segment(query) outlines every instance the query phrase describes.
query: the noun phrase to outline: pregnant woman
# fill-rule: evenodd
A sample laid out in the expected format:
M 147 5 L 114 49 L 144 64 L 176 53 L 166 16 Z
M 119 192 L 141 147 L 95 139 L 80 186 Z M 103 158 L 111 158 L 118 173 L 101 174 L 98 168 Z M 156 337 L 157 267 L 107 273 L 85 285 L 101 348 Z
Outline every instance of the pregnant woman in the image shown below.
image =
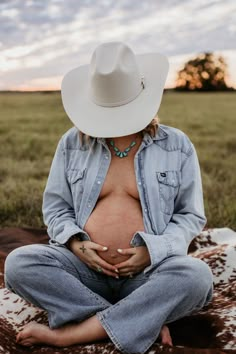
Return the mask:
M 168 60 L 164 55 L 157 53 L 135 55 L 131 48 L 122 42 L 108 42 L 99 45 L 95 50 L 89 64 L 77 67 L 65 75 L 62 84 L 62 99 L 65 110 L 74 126 L 65 133 L 59 141 L 51 167 L 43 198 L 43 210 L 44 222 L 48 227 L 49 245 L 34 244 L 17 248 L 8 255 L 5 264 L 5 283 L 8 288 L 30 302 L 47 311 L 49 327 L 32 321 L 17 334 L 16 342 L 27 347 L 37 343 L 45 343 L 59 347 L 80 343 L 92 343 L 98 340 L 110 339 L 122 353 L 145 353 L 157 339 L 166 344 L 173 345 L 167 324 L 202 308 L 211 301 L 213 293 L 213 278 L 209 266 L 203 261 L 187 255 L 188 247 L 193 238 L 199 234 L 206 223 L 204 209 L 201 176 L 197 154 L 194 145 L 185 133 L 178 129 L 159 123 L 157 115 L 161 100 L 168 71 Z

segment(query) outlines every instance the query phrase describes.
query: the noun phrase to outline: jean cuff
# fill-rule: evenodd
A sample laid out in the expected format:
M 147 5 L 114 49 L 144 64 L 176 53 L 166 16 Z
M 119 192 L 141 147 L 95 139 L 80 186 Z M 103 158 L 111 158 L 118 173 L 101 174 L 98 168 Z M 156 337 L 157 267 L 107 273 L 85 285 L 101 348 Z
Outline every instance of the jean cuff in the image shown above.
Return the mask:
M 107 333 L 111 340 L 118 349 L 123 353 L 131 354 L 129 352 L 125 351 L 125 350 L 121 345 L 120 343 L 114 335 L 114 334 L 111 329 L 104 316 L 101 312 L 97 312 L 96 315 L 100 322 L 103 327 Z

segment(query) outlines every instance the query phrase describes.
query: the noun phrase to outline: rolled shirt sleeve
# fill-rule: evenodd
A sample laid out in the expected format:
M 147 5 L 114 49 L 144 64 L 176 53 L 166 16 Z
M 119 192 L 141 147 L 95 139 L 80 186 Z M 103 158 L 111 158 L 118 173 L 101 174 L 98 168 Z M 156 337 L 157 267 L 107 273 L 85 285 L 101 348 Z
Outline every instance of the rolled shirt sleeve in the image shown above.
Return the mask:
M 77 225 L 73 205 L 71 191 L 66 177 L 65 154 L 65 150 L 62 137 L 59 142 L 52 162 L 47 182 L 43 195 L 42 211 L 43 215 L 43 221 L 47 227 L 47 231 L 50 238 L 50 243 L 54 243 L 65 244 L 71 236 L 76 235 L 80 236 L 82 234 L 85 239 L 89 239 L 89 236 Z
M 150 256 L 151 264 L 143 270 L 145 274 L 167 257 L 175 255 L 187 255 L 189 245 L 194 238 L 201 232 L 207 221 L 204 210 L 203 191 L 200 167 L 196 150 L 192 142 L 191 146 L 184 161 L 182 162 L 181 173 L 181 182 L 179 190 L 175 200 L 174 211 L 170 221 L 162 234 L 157 234 L 157 235 L 146 233 L 142 231 L 138 231 L 134 234 L 131 242 L 137 239 L 142 242 L 142 239 L 147 246 Z

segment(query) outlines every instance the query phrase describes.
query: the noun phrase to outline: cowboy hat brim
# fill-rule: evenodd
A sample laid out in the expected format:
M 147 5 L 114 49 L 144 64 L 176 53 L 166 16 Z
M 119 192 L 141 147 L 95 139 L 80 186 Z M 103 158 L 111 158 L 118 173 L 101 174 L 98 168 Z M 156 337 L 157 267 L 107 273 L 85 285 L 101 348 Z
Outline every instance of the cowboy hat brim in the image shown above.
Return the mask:
M 140 73 L 144 78 L 145 87 L 136 98 L 128 103 L 119 106 L 111 107 L 107 107 L 98 105 L 91 100 L 88 93 L 89 71 L 89 65 L 85 65 L 74 68 L 65 75 L 62 81 L 61 88 L 61 95 L 64 108 L 68 116 L 73 123 L 79 130 L 88 135 L 95 137 L 105 137 L 103 138 L 124 136 L 138 132 L 146 127 L 157 113 L 159 109 L 169 68 L 169 62 L 165 55 L 158 53 L 146 53 L 135 56 L 139 67 Z

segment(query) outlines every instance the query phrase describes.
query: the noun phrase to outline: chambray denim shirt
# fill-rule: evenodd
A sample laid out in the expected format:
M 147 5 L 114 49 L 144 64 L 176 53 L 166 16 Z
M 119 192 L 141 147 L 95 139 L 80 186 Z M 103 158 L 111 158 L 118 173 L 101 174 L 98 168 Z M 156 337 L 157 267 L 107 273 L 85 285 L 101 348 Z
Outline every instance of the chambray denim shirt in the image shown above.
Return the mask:
M 134 164 L 137 186 L 143 215 L 144 231 L 137 230 L 133 235 L 130 244 L 132 246 L 146 245 L 150 254 L 151 264 L 144 269 L 145 274 L 167 257 L 175 255 L 187 255 L 188 247 L 191 241 L 201 232 L 207 221 L 204 210 L 202 183 L 199 162 L 195 147 L 188 136 L 182 130 L 160 123 L 156 135 L 152 137 L 146 133 L 138 150 L 135 155 Z M 48 228 L 49 244 L 65 244 L 72 235 L 78 234 L 82 240 L 91 240 L 89 235 L 83 230 L 84 226 L 95 206 L 108 171 L 111 160 L 111 154 L 104 138 L 93 138 L 92 146 L 82 146 L 79 140 L 78 129 L 74 126 L 62 136 L 58 144 L 51 166 L 46 186 L 43 195 L 43 204 L 42 208 L 44 223 Z

